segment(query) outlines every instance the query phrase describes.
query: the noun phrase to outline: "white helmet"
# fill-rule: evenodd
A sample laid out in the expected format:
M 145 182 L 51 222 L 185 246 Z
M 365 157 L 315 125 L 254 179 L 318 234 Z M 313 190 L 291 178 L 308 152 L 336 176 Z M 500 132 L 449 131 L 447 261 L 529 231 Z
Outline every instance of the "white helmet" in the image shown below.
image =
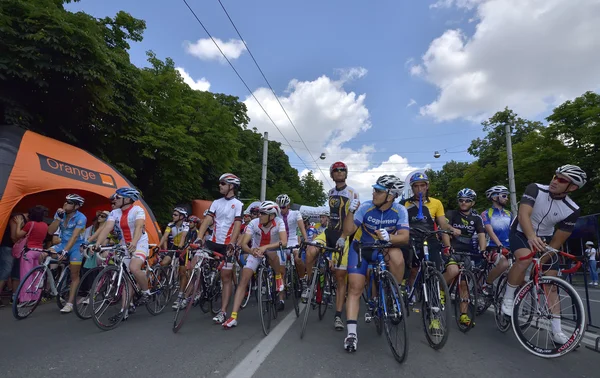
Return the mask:
M 77 194 L 70 194 L 66 196 L 66 201 L 69 201 L 81 206 L 84 204 L 84 198 Z
M 580 188 L 584 186 L 587 181 L 587 174 L 579 167 L 575 165 L 568 164 L 560 167 L 555 171 L 555 173 L 564 175 L 568 177 L 572 182 L 572 183 L 576 185 Z
M 275 202 L 271 201 L 265 201 L 261 203 L 259 207 L 259 211 L 260 213 L 273 214 L 277 216 L 279 216 L 280 211 L 279 207 Z
M 393 175 L 383 175 L 377 179 L 376 183 L 372 188 L 383 190 L 387 190 L 391 194 L 395 195 L 396 197 L 400 195 L 404 189 L 404 182 L 399 178 Z
M 185 217 L 189 216 L 188 215 L 188 213 L 186 209 L 181 207 L 175 207 L 173 211 L 175 211 L 179 213 L 179 214 L 184 216 Z
M 588 246 L 588 245 L 592 246 L 595 244 L 591 241 L 587 241 L 585 245 Z
M 330 210 L 328 209 L 323 209 L 319 214 L 319 216 L 325 216 L 330 217 Z
M 280 208 L 287 207 L 291 202 L 291 201 L 290 197 L 286 194 L 280 194 L 276 199 L 276 201 L 275 201 Z
M 473 190 L 469 188 L 462 188 L 457 194 L 457 199 L 470 199 L 474 201 L 476 200 L 477 196 L 476 192 Z
M 491 200 L 493 196 L 503 194 L 509 194 L 509 190 L 505 186 L 499 185 L 489 188 L 485 193 L 487 198 Z
M 237 187 L 239 187 L 241 183 L 240 178 L 235 175 L 231 173 L 226 173 L 222 175 L 221 175 L 219 179 L 220 182 L 225 182 L 225 183 L 234 185 Z

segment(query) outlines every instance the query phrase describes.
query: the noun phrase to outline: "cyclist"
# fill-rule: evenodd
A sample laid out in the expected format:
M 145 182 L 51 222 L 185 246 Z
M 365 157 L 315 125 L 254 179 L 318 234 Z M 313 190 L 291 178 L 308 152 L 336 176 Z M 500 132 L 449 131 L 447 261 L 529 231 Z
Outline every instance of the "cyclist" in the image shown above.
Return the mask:
M 461 231 L 460 236 L 453 236 L 451 241 L 449 235 L 443 233 L 442 237 L 445 245 L 450 247 L 457 252 L 471 252 L 471 241 L 476 234 L 478 239 L 479 251 L 485 251 L 486 245 L 485 231 L 481 217 L 477 214 L 472 212 L 477 196 L 474 190 L 468 188 L 464 188 L 459 191 L 457 195 L 459 210 L 450 210 L 446 214 L 449 223 L 453 228 Z M 462 261 L 466 269 L 470 269 L 472 265 L 471 260 L 468 256 L 464 256 L 452 254 L 447 247 L 442 250 L 447 251 L 445 256 L 446 260 L 444 275 L 446 283 L 450 286 L 459 273 L 458 263 Z M 472 323 L 467 313 L 468 305 L 467 301 L 462 301 L 460 305 L 461 314 L 459 319 L 460 323 L 468 326 Z M 461 298 L 468 299 L 469 295 L 465 282 L 461 282 L 460 294 Z M 435 319 L 431 322 L 430 327 L 435 330 L 440 328 L 439 320 Z M 441 290 L 440 295 L 443 304 L 445 300 L 445 293 Z
M 219 179 L 219 189 L 220 193 L 223 197 L 212 202 L 205 218 L 200 227 L 199 235 L 204 235 L 211 225 L 213 228 L 212 237 L 206 241 L 206 247 L 211 250 L 223 254 L 230 254 L 234 249 L 234 243 L 237 241 L 241 225 L 243 204 L 234 196 L 239 189 L 241 182 L 237 176 L 231 173 L 225 173 Z M 227 318 L 226 309 L 232 293 L 233 275 L 232 271 L 233 265 L 229 260 L 223 267 L 221 272 L 222 288 L 222 306 L 221 311 L 212 319 L 215 323 L 220 324 L 224 323 Z M 192 265 L 195 265 L 197 257 L 195 257 Z
M 72 312 L 77 289 L 80 279 L 80 272 L 82 261 L 82 256 L 80 251 L 80 247 L 85 240 L 84 235 L 87 219 L 84 214 L 78 211 L 84 203 L 84 198 L 77 194 L 70 194 L 66 196 L 65 202 L 62 208 L 57 209 L 53 220 L 48 229 L 48 235 L 52 235 L 58 230 L 60 230 L 60 243 L 51 247 L 50 250 L 60 255 L 59 260 L 68 256 L 71 279 L 70 289 L 68 301 L 60 311 L 62 313 L 68 313 Z M 45 258 L 46 254 L 41 254 L 41 262 Z
M 369 263 L 375 262 L 378 253 L 374 251 L 367 256 L 363 255 L 363 260 L 360 267 L 358 267 L 358 254 L 354 247 L 354 242 L 347 241 L 345 236 L 355 234 L 354 240 L 366 243 L 372 243 L 376 240 L 391 242 L 395 245 L 407 244 L 409 240 L 409 226 L 407 210 L 402 206 L 394 202 L 404 189 L 404 183 L 394 175 L 385 175 L 378 178 L 373 187 L 373 200 L 360 204 L 358 199 L 353 199 L 349 206 L 349 212 L 344 221 L 344 230 L 336 243 L 339 248 L 344 247 L 348 257 L 349 288 L 346 306 L 347 319 L 347 335 L 344 340 L 344 347 L 349 353 L 357 350 L 357 322 L 360 300 L 365 284 L 365 278 Z M 386 259 L 388 267 L 399 283 L 404 275 L 404 260 L 402 252 L 399 248 L 393 247 L 386 250 Z
M 328 227 L 319 235 L 313 240 L 329 247 L 335 249 L 337 241 L 342 233 L 344 221 L 347 215 L 351 201 L 359 198 L 358 192 L 346 184 L 348 173 L 348 169 L 346 164 L 342 162 L 335 162 L 330 167 L 330 176 L 335 183 L 335 187 L 330 190 L 328 194 L 328 200 L 330 212 L 330 218 Z M 346 295 L 347 267 L 348 256 L 344 253 L 339 268 L 335 263 L 336 271 L 336 311 L 334 317 L 334 329 L 341 331 L 344 329 L 344 323 L 341 317 Z M 306 257 L 306 268 L 308 275 L 312 275 L 312 269 L 318 252 L 318 248 L 311 246 L 307 248 Z M 305 303 L 307 299 L 308 289 L 303 290 L 302 299 Z M 337 261 L 338 257 L 337 254 L 333 254 L 333 261 Z M 309 276 L 306 281 L 310 282 L 311 277 Z
M 584 186 L 587 181 L 587 174 L 578 166 L 568 164 L 558 167 L 549 185 L 533 183 L 527 186 L 519 204 L 518 216 L 512 222 L 510 233 L 510 245 L 515 257 L 515 262 L 511 267 L 508 274 L 508 280 L 501 309 L 505 315 L 512 316 L 515 290 L 523 282 L 526 270 L 532 262 L 532 258 L 521 260 L 521 258 L 528 256 L 533 252 L 544 251 L 547 244 L 556 249 L 560 249 L 561 245 L 568 239 L 580 214 L 579 206 L 567 195 Z M 560 306 L 558 306 L 558 295 L 554 288 L 546 295 L 553 314 L 557 315 L 551 322 L 551 333 L 554 341 L 558 344 L 565 344 L 568 340 L 566 336 L 562 331 L 560 319 Z M 543 269 L 545 274 L 556 276 L 559 268 L 559 261 L 555 256 Z
M 276 199 L 276 203 L 280 209 L 280 217 L 283 219 L 287 235 L 287 245 L 292 246 L 299 245 L 297 232 L 299 229 L 303 240 L 307 240 L 307 235 L 304 223 L 302 218 L 302 214 L 298 211 L 290 209 L 291 201 L 290 197 L 286 194 L 280 194 Z M 280 299 L 278 306 L 278 311 L 284 311 L 284 301 L 283 299 L 285 294 L 283 288 L 284 284 L 282 276 L 276 277 L 276 285 L 278 286 Z M 296 262 L 299 260 L 298 250 L 291 251 L 290 249 L 285 249 L 286 258 L 290 258 L 292 251 Z M 281 262 L 284 267 L 282 274 L 285 274 L 285 261 Z M 301 272 L 297 269 L 299 274 Z
M 199 237 L 198 232 L 199 226 L 201 222 L 200 218 L 194 215 L 190 215 L 188 219 L 189 227 L 189 231 L 186 236 L 186 244 L 192 244 L 196 242 L 196 241 Z
M 242 271 L 240 283 L 236 291 L 231 316 L 227 321 L 222 324 L 225 329 L 228 329 L 237 326 L 237 322 L 238 312 L 244 297 L 247 291 L 249 282 L 256 271 L 264 255 L 266 255 L 270 265 L 275 271 L 280 273 L 283 267 L 280 264 L 281 258 L 278 253 L 280 242 L 284 249 L 287 245 L 287 236 L 283 220 L 279 216 L 279 208 L 277 204 L 271 201 L 263 201 L 259 208 L 259 218 L 252 220 L 246 228 L 241 245 L 244 253 L 249 254 L 245 265 Z M 252 248 L 248 246 L 251 243 Z
M 486 191 L 486 196 L 488 200 L 492 201 L 492 207 L 481 213 L 481 217 L 486 231 L 490 239 L 486 249 L 488 261 L 492 263 L 494 267 L 489 273 L 482 288 L 484 295 L 492 295 L 493 282 L 508 268 L 509 264 L 507 259 L 502 253 L 503 249 L 510 248 L 509 236 L 510 224 L 512 220 L 512 213 L 505 207 L 508 202 L 508 189 L 504 186 L 499 185 L 492 187 Z
M 188 216 L 187 210 L 181 207 L 174 207 L 172 214 L 172 222 L 168 223 L 164 233 L 159 243 L 160 248 L 171 250 L 181 249 L 185 244 L 187 236 L 190 228 L 189 223 L 185 220 Z M 171 256 L 169 255 L 162 260 L 161 265 L 166 266 L 171 263 Z
M 145 272 L 142 267 L 147 258 L 149 253 L 148 236 L 145 230 L 145 224 L 146 214 L 142 207 L 133 204 L 140 199 L 140 194 L 136 189 L 129 187 L 123 187 L 116 190 L 115 195 L 112 200 L 114 207 L 109 216 L 103 229 L 97 239 L 96 248 L 99 253 L 100 246 L 104 245 L 109 234 L 113 229 L 117 228 L 127 246 L 129 256 L 125 261 L 142 291 L 142 297 L 137 305 L 142 305 L 148 302 L 150 294 L 148 287 L 148 279 Z M 133 287 L 129 287 L 129 292 L 133 293 Z

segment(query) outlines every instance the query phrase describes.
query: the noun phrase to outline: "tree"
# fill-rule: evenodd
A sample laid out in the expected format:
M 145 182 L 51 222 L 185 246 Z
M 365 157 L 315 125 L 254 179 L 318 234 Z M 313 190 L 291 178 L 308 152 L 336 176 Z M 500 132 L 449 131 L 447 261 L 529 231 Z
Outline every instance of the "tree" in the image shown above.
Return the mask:
M 311 206 L 320 206 L 324 204 L 327 199 L 327 194 L 324 192 L 323 183 L 315 178 L 313 173 L 314 172 L 310 171 L 302 177 L 300 181 L 300 193 L 303 199 L 303 204 Z

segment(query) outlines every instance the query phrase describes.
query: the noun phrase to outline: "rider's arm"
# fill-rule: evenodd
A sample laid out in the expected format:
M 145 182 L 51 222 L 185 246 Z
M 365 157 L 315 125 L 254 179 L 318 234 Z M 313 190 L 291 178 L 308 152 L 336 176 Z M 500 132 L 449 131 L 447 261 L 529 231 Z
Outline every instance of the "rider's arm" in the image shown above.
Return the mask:
M 340 234 L 340 238 L 345 238 L 350 235 L 354 234 L 358 228 L 358 227 L 362 222 L 362 218 L 361 220 L 358 216 L 356 219 L 360 220 L 359 221 L 358 225 L 356 224 L 355 219 L 355 213 L 348 211 L 343 223 L 343 231 L 341 235 Z M 356 211 L 357 212 L 361 211 L 360 210 L 361 205 Z
M 549 246 L 555 249 L 561 249 L 562 245 L 564 244 L 571 234 L 572 233 L 568 231 L 564 231 L 559 229 L 554 234 L 551 241 L 550 240 Z
M 98 239 L 98 235 L 99 236 L 102 229 L 106 226 L 106 222 L 105 222 L 100 225 L 100 227 L 88 238 L 87 242 L 90 243 L 91 243 Z
M 440 226 L 441 229 L 448 231 L 454 231 L 455 230 L 448 222 L 445 215 L 444 215 L 434 218 L 436 219 L 436 223 Z M 447 236 L 449 235 L 443 234 L 443 236 Z
M 114 228 L 115 224 L 114 220 L 109 219 L 105 222 L 105 226 L 99 230 L 100 232 L 98 235 L 96 241 L 97 239 L 96 245 L 99 246 L 104 245 L 109 234 Z
M 443 246 L 450 246 L 451 244 L 451 240 L 449 235 L 447 234 L 442 234 L 442 238 Z
M 485 236 L 485 229 L 483 226 L 483 220 L 478 216 L 475 221 L 475 231 L 478 235 L 479 251 L 484 251 L 486 248 L 487 242 Z
M 208 229 L 214 222 L 213 214 L 209 212 L 202 222 L 198 233 L 199 237 L 199 238 L 204 239 L 204 237 Z
M 159 242 L 159 244 L 160 248 L 164 249 L 168 249 L 167 242 L 171 230 L 169 226 L 166 227 L 165 232 L 162 236 Z
M 245 233 L 242 235 L 241 236 L 241 245 L 243 252 L 248 254 L 251 253 L 251 249 L 248 245 L 251 239 L 251 234 Z
M 518 212 L 518 221 L 524 233 L 528 239 L 534 239 L 536 236 L 531 219 L 531 217 L 533 210 L 533 206 L 525 203 L 521 202 Z
M 288 247 L 287 246 L 287 242 L 288 238 L 285 229 L 282 232 L 280 229 L 279 233 L 280 241 L 282 248 Z M 279 243 L 272 243 L 268 245 L 266 249 L 273 249 L 278 247 L 279 245 Z
M 395 245 L 404 245 L 408 244 L 410 233 L 408 229 L 401 229 L 397 230 L 395 234 L 390 235 L 390 242 Z
M 502 243 L 494 232 L 492 227 L 491 224 L 486 224 L 485 226 L 485 230 L 490 237 L 493 242 L 498 246 L 502 245 Z
M 236 219 L 234 223 L 234 227 L 232 233 L 231 239 L 231 244 L 235 244 L 236 240 L 237 240 L 240 233 L 241 221 L 241 220 Z
M 556 249 L 560 249 L 561 247 L 570 236 L 575 226 L 577 220 L 580 214 L 580 210 L 578 209 L 569 216 L 562 221 L 557 224 L 557 229 L 553 236 L 552 241 L 548 244 L 552 247 Z
M 47 231 L 49 235 L 53 235 L 57 230 L 60 224 L 61 219 L 54 219 L 50 225 L 49 224 L 48 231 Z
M 300 212 L 298 212 L 298 226 L 301 232 L 303 240 L 308 240 L 306 229 L 306 228 L 302 219 L 302 216 Z

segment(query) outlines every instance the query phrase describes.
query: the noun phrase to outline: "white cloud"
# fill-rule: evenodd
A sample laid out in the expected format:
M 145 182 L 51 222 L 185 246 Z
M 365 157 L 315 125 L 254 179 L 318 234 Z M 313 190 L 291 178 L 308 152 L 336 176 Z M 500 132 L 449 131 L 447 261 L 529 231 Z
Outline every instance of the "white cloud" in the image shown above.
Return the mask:
M 186 72 L 184 68 L 180 67 L 174 68 L 179 72 L 182 77 L 183 81 L 190 86 L 193 90 L 208 91 L 211 85 L 209 81 L 204 77 L 200 79 L 195 81 L 190 75 L 190 74 Z
M 365 76 L 368 72 L 367 68 L 361 67 L 350 67 L 352 68 L 336 69 L 335 71 L 339 76 L 341 82 L 347 82 L 359 79 Z
M 213 42 L 209 37 L 204 39 L 200 39 L 194 43 L 187 41 L 184 42 L 184 47 L 187 53 L 197 57 L 202 60 L 218 60 L 224 64 L 225 60 Z M 229 60 L 233 60 L 239 58 L 246 48 L 242 40 L 234 39 L 230 39 L 229 41 L 225 42 L 218 38 L 214 39 Z
M 411 98 L 409 102 L 406 107 L 410 107 L 417 104 L 417 102 L 415 100 Z
M 345 147 L 344 144 L 352 140 L 361 133 L 372 127 L 369 112 L 365 104 L 366 95 L 347 91 L 343 88 L 346 81 L 363 76 L 366 71 L 349 69 L 349 75 L 341 75 L 343 79 L 335 80 L 323 75 L 312 81 L 299 81 L 295 79 L 290 81 L 285 96 L 279 96 L 280 100 L 321 169 L 316 169 L 314 163 L 274 97 L 270 89 L 260 88 L 253 92 L 296 151 L 313 171 L 314 175 L 324 183 L 324 188 L 329 189 L 332 182 L 329 177 L 329 166 L 335 161 L 344 161 L 349 167 L 349 185 L 357 189 L 363 199 L 371 199 L 371 186 L 377 178 L 384 173 L 403 174 L 414 169 L 404 158 L 394 153 L 399 151 L 390 152 L 390 157 L 380 164 L 372 164 L 375 147 L 370 145 L 363 145 L 356 149 Z M 275 128 L 253 98 L 249 96 L 245 101 L 250 119 L 250 127 L 256 127 L 260 132 L 268 131 L 270 139 L 288 144 Z M 289 146 L 282 146 L 292 159 L 296 161 L 296 156 Z M 305 166 L 296 166 L 302 175 L 307 173 Z M 319 157 L 324 151 L 328 159 L 320 161 Z
M 467 9 L 475 9 L 477 26 L 473 35 L 468 36 L 458 29 L 446 31 L 431 43 L 420 64 L 411 66 L 410 73 L 424 79 L 437 87 L 439 91 L 438 99 L 419 109 L 422 115 L 431 116 L 440 121 L 462 118 L 476 121 L 486 118 L 507 106 L 524 116 L 532 117 L 541 114 L 564 99 L 571 99 L 588 90 L 594 90 L 600 87 L 600 5 L 597 0 L 444 0 L 436 2 L 436 7 L 451 6 Z

